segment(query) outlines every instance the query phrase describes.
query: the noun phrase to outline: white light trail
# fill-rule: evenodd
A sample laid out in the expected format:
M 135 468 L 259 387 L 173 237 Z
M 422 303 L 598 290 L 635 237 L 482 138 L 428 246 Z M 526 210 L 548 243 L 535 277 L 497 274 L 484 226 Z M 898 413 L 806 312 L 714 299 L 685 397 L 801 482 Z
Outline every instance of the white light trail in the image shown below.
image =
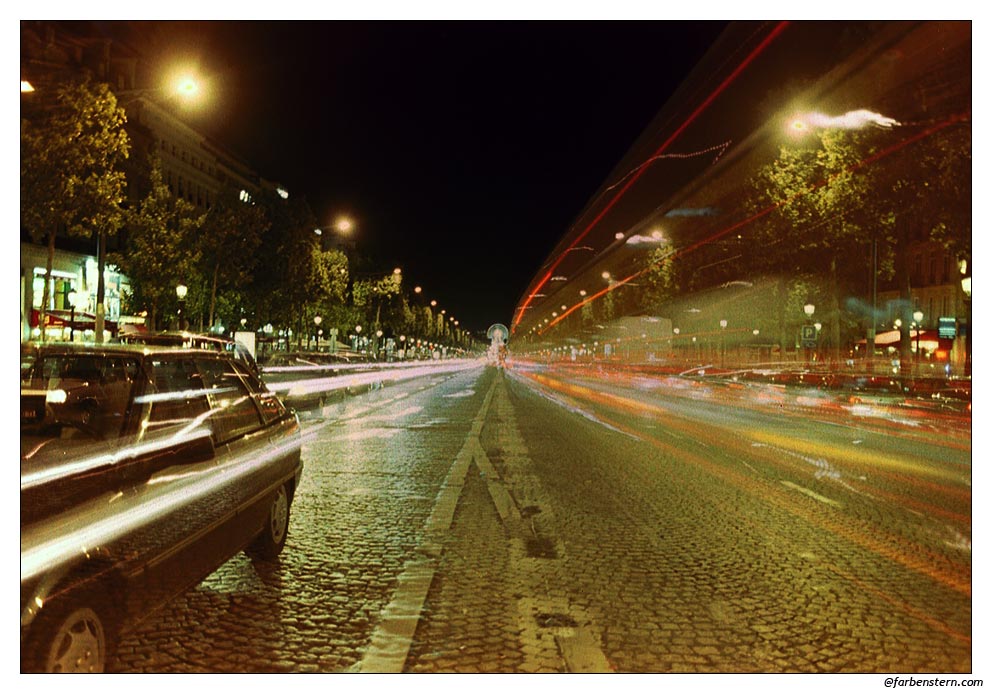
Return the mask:
M 795 119 L 794 126 L 797 130 L 804 130 L 806 126 L 821 128 L 829 128 L 849 130 L 861 129 L 870 125 L 882 128 L 890 128 L 901 124 L 897 120 L 865 109 L 853 110 L 839 116 L 830 116 L 817 112 L 802 114 Z
M 238 456 L 211 462 L 193 483 L 181 478 L 172 483 L 146 485 L 140 493 L 115 499 L 112 504 L 105 498 L 98 498 L 21 531 L 21 581 L 25 581 L 76 559 L 84 548 L 102 546 L 148 525 L 170 513 L 176 512 L 228 485 L 235 484 L 238 478 L 248 478 L 257 471 L 300 448 L 302 443 L 298 437 L 291 437 L 279 445 L 260 451 L 254 450 Z

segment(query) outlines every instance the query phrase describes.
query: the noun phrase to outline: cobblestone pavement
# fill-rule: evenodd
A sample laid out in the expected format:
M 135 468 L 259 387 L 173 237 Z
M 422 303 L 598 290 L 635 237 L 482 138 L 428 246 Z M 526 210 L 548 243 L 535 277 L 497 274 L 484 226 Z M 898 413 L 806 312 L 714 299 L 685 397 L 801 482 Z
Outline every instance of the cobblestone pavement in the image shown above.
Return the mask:
M 110 669 L 117 672 L 346 672 L 357 667 L 381 612 L 389 602 L 405 563 L 414 557 L 438 491 L 482 401 L 478 385 L 481 368 L 453 375 L 394 385 L 329 406 L 322 417 L 304 417 L 305 428 L 312 437 L 304 447 L 304 475 L 292 506 L 288 541 L 278 563 L 254 565 L 243 553 L 235 557 L 195 588 L 170 603 L 123 640 Z
M 124 641 L 112 669 L 123 672 L 404 672 L 416 673 L 697 672 L 968 672 L 971 668 L 970 548 L 955 547 L 924 532 L 930 525 L 876 495 L 868 504 L 833 481 L 785 475 L 791 456 L 751 444 L 712 446 L 652 419 L 622 420 L 608 409 L 540 396 L 534 383 L 490 367 L 406 388 L 393 387 L 344 403 L 326 418 L 310 421 L 304 481 L 294 502 L 289 542 L 279 563 L 260 567 L 239 555 Z
M 634 429 L 603 437 L 604 420 L 594 421 L 537 397 L 517 379 L 502 379 L 497 385 L 481 440 L 484 451 L 469 474 L 451 535 L 406 665 L 411 672 L 798 672 L 971 672 L 970 550 L 925 534 L 927 522 L 874 498 L 867 523 L 856 505 L 825 480 L 820 488 L 845 502 L 840 512 L 836 501 L 789 480 L 768 480 L 759 460 L 747 463 L 732 450 L 705 447 L 705 461 L 684 456 L 699 447 L 682 440 L 677 451 L 645 444 Z M 513 498 L 513 512 L 497 513 L 501 493 Z M 812 487 L 816 479 L 795 478 Z

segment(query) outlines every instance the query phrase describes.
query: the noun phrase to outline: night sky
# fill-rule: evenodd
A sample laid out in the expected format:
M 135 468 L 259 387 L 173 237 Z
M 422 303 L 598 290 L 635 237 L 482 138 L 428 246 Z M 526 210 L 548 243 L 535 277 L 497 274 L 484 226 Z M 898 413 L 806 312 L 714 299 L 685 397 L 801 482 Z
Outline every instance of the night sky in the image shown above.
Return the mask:
M 142 49 L 161 66 L 180 57 L 195 64 L 210 86 L 210 108 L 187 119 L 244 158 L 259 174 L 306 198 L 322 224 L 329 225 L 339 213 L 356 221 L 358 251 L 370 259 L 369 270 L 388 272 L 400 265 L 410 285 L 419 285 L 470 330 L 479 331 L 498 321 L 509 325 L 514 308 L 530 279 L 609 173 L 722 30 L 721 22 L 653 21 L 520 21 L 291 21 L 142 23 L 137 27 Z

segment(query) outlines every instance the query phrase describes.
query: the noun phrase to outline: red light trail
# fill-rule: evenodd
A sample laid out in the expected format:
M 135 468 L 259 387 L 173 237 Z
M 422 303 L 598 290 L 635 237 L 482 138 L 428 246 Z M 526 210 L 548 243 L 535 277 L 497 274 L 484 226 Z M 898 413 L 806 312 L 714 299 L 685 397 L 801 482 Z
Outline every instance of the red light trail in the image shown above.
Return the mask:
M 693 112 L 649 158 L 649 160 L 659 157 L 718 97 L 786 28 L 790 22 L 784 21 L 778 24 L 769 34 Z M 618 201 L 634 184 L 647 169 L 643 165 L 636 172 L 573 242 L 566 250 L 562 252 L 545 275 L 520 307 L 511 327 L 511 331 L 515 330 L 522 319 L 525 310 L 529 307 L 531 302 L 553 275 L 555 270 L 570 250 L 577 244 L 599 223 Z

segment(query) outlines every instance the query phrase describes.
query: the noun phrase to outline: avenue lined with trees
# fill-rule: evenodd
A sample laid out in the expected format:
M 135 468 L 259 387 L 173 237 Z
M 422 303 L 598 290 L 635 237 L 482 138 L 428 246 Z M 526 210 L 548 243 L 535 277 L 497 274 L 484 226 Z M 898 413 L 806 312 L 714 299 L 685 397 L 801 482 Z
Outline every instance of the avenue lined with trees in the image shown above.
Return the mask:
M 235 187 L 223 191 L 205 213 L 169 190 L 153 148 L 138 152 L 128 134 L 125 110 L 107 85 L 86 78 L 39 90 L 26 102 L 22 124 L 21 194 L 22 225 L 36 243 L 46 243 L 50 252 L 47 272 L 50 277 L 57 238 L 63 235 L 91 239 L 101 264 L 113 262 L 130 281 L 130 293 L 122 297 L 122 315 L 143 316 L 148 330 L 183 326 L 196 331 L 247 329 L 285 336 L 288 346 L 303 346 L 316 334 L 315 316 L 324 332 L 336 327 L 343 337 L 360 325 L 369 333 L 399 341 L 399 336 L 457 348 L 469 347 L 472 337 L 404 285 L 401 272 L 373 270 L 373 261 L 323 246 L 317 219 L 304 198 L 283 196 L 273 188 L 248 199 Z M 97 322 L 102 321 L 103 283 L 97 294 Z M 50 305 L 47 282 L 42 307 Z M 187 287 L 183 297 L 177 296 L 177 285 Z

